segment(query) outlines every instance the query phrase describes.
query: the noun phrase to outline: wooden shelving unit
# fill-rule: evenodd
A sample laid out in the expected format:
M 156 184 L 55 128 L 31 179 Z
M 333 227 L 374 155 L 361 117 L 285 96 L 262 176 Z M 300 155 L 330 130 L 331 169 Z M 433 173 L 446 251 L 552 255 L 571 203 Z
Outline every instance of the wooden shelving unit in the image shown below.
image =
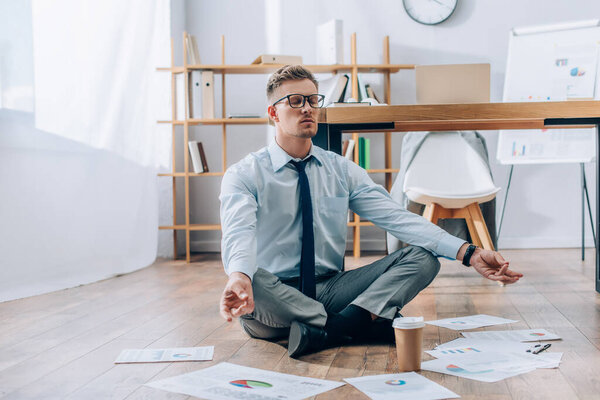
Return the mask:
M 191 65 L 187 63 L 187 48 L 183 45 L 183 66 L 175 66 L 172 39 L 171 44 L 171 66 L 167 68 L 161 67 L 159 71 L 171 72 L 171 97 L 175 99 L 175 75 L 184 73 L 184 87 L 189 88 L 189 72 L 196 70 L 211 70 L 216 74 L 221 74 L 221 97 L 222 114 L 220 118 L 208 119 L 189 118 L 189 111 L 187 106 L 185 120 L 176 120 L 176 103 L 172 101 L 172 120 L 163 120 L 158 122 L 172 125 L 172 171 L 168 173 L 159 173 L 159 177 L 171 177 L 173 196 L 173 224 L 166 226 L 158 226 L 162 230 L 173 230 L 174 254 L 177 259 L 177 233 L 182 230 L 185 235 L 185 260 L 190 263 L 190 231 L 221 230 L 220 224 L 192 224 L 190 220 L 190 178 L 222 176 L 227 168 L 227 125 L 268 125 L 268 118 L 226 118 L 226 74 L 271 74 L 283 65 L 226 65 L 225 60 L 225 38 L 221 36 L 221 64 L 213 64 Z M 314 73 L 349 73 L 351 77 L 351 93 L 353 98 L 358 98 L 358 73 L 382 73 L 384 78 L 384 102 L 391 104 L 390 74 L 405 70 L 415 69 L 413 64 L 390 64 L 389 37 L 385 37 L 383 43 L 383 64 L 357 64 L 356 33 L 351 36 L 351 64 L 321 65 L 303 65 Z M 197 174 L 190 171 L 189 153 L 186 149 L 190 134 L 189 127 L 199 125 L 220 125 L 222 140 L 222 160 L 221 171 Z M 384 168 L 368 170 L 369 173 L 383 173 L 385 177 L 385 188 L 390 191 L 392 183 L 392 174 L 399 171 L 392 168 L 391 151 L 391 132 L 384 132 L 385 153 Z M 176 181 L 178 177 L 184 179 L 185 224 L 177 224 L 177 196 Z M 370 222 L 362 221 L 355 213 L 354 220 L 347 224 L 353 229 L 354 245 L 354 257 L 360 257 L 360 227 L 374 225 Z M 176 171 L 176 130 L 178 126 L 183 126 L 183 159 L 184 171 Z M 358 146 L 354 147 L 354 161 L 358 162 Z M 185 89 L 185 102 L 189 105 L 189 91 Z M 353 133 L 353 138 L 358 144 L 358 133 Z M 185 43 L 187 33 L 183 33 L 183 43 Z

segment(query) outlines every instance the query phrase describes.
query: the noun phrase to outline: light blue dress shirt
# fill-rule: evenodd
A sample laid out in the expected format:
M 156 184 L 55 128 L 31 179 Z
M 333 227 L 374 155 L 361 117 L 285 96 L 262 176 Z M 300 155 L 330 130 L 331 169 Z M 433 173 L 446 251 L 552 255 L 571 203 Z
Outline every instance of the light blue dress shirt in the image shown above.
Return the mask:
M 262 268 L 282 278 L 299 277 L 302 236 L 302 221 L 299 203 L 298 171 L 288 162 L 295 159 L 290 156 L 274 141 L 271 145 L 247 156 L 227 170 L 222 181 L 221 192 L 222 258 L 227 274 L 240 271 L 252 278 L 258 267 Z M 454 259 L 465 241 L 451 235 L 422 217 L 405 210 L 401 205 L 394 201 L 383 187 L 374 183 L 365 170 L 353 162 L 335 153 L 312 146 L 308 156 L 312 156 L 306 167 L 312 199 L 315 248 L 315 270 L 317 277 L 341 270 L 346 246 L 348 208 L 405 242 L 426 248 L 435 254 Z

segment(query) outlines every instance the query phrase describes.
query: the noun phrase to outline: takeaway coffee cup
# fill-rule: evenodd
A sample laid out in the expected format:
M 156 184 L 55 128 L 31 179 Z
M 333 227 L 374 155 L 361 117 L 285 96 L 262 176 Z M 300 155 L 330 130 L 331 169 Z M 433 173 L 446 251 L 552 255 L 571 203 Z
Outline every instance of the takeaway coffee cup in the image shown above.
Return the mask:
M 400 318 L 395 318 L 393 322 L 393 327 L 395 330 L 395 337 L 399 372 L 419 371 L 421 367 L 422 344 L 424 321 L 423 317 L 404 317 Z

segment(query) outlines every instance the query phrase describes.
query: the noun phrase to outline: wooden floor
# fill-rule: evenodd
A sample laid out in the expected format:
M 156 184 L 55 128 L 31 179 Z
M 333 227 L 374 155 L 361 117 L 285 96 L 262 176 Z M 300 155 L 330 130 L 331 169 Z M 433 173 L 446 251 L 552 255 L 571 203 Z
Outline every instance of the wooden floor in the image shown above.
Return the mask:
M 285 347 L 280 344 L 250 339 L 244 334 L 237 322 L 226 324 L 218 314 L 218 299 L 226 279 L 217 255 L 201 255 L 190 266 L 180 261 L 164 261 L 134 273 L 77 288 L 0 304 L 0 399 L 183 399 L 189 397 L 141 386 L 147 382 L 199 369 L 224 361 L 282 372 L 334 380 L 365 375 L 395 372 L 396 358 L 393 347 L 383 345 L 334 348 L 296 360 L 288 358 Z M 589 250 L 585 262 L 580 262 L 580 251 L 574 250 L 523 250 L 502 252 L 511 261 L 513 268 L 526 275 L 518 284 L 502 288 L 455 262 L 444 261 L 440 273 L 431 285 L 402 311 L 406 316 L 423 315 L 427 320 L 482 313 L 519 320 L 507 329 L 544 328 L 558 333 L 564 340 L 553 343 L 551 350 L 565 352 L 560 369 L 538 370 L 495 383 L 485 383 L 424 371 L 423 375 L 461 395 L 463 399 L 600 399 L 600 296 L 594 290 L 594 255 Z M 123 348 L 189 347 L 202 345 L 215 345 L 214 362 L 116 365 L 112 362 Z M 425 326 L 425 350 L 458 337 L 458 332 L 432 326 Z M 347 385 L 317 397 L 321 399 L 365 399 L 363 394 Z M 346 263 L 351 268 L 373 261 L 380 255 L 355 259 L 348 257 Z

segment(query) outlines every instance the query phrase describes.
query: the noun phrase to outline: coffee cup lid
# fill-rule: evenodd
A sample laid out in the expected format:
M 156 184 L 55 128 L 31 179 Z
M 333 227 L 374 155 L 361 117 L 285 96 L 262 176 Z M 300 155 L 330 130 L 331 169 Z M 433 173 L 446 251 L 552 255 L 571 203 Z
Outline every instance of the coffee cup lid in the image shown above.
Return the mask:
M 399 329 L 414 329 L 424 327 L 424 317 L 401 317 L 393 319 L 393 327 Z

